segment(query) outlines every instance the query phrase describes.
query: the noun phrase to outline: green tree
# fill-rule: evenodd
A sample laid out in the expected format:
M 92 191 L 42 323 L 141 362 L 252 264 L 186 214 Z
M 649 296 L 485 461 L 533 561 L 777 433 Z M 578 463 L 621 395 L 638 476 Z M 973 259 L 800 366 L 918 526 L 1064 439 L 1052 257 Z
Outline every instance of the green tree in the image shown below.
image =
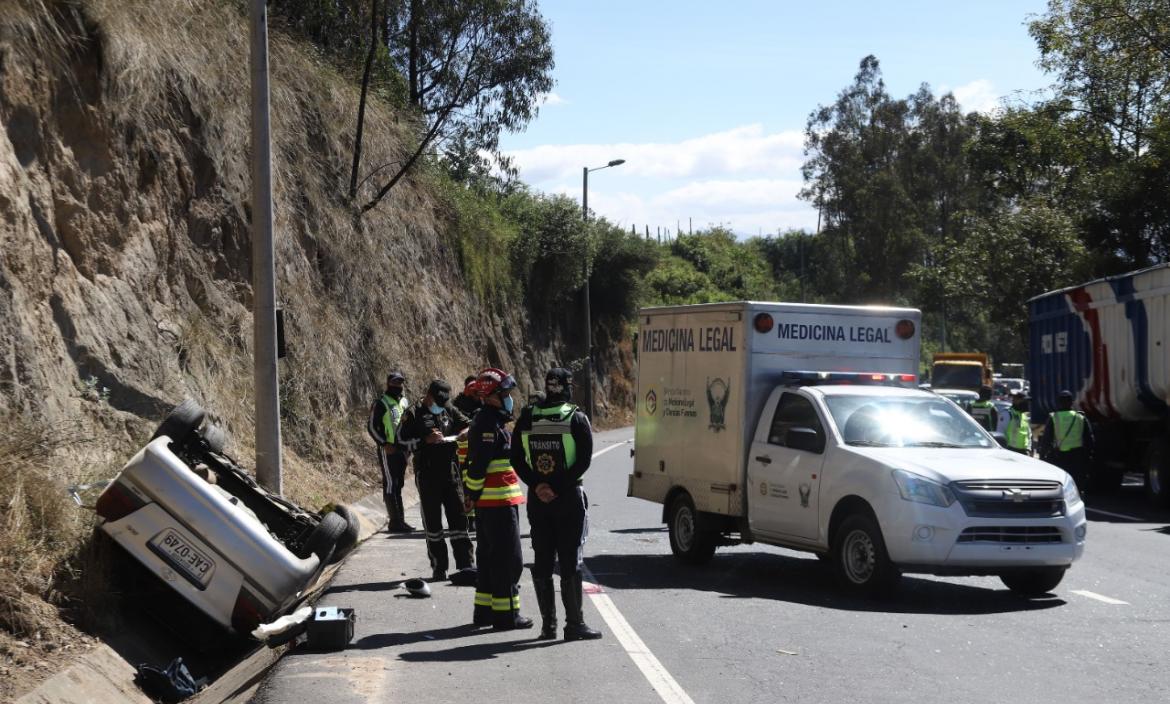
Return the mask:
M 390 178 L 361 209 L 363 213 L 376 206 L 429 149 L 450 150 L 454 163 L 466 165 L 469 158 L 482 152 L 497 154 L 501 132 L 520 130 L 537 114 L 541 97 L 553 88 L 551 73 L 554 63 L 550 31 L 534 0 L 404 0 L 391 20 L 390 56 L 406 78 L 409 101 L 419 116 L 421 137 L 415 149 L 398 165 Z

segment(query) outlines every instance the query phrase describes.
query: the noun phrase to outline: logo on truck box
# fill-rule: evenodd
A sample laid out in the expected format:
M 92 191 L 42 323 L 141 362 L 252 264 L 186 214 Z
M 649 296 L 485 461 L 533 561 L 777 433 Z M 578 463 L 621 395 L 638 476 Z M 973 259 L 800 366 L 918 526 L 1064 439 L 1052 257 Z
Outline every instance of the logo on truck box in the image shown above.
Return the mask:
M 650 389 L 645 396 L 645 407 L 647 414 L 653 416 L 657 409 L 657 395 L 654 389 Z
M 725 410 L 730 393 L 729 383 L 720 378 L 708 378 L 706 391 L 709 410 L 709 429 L 718 432 L 725 429 Z

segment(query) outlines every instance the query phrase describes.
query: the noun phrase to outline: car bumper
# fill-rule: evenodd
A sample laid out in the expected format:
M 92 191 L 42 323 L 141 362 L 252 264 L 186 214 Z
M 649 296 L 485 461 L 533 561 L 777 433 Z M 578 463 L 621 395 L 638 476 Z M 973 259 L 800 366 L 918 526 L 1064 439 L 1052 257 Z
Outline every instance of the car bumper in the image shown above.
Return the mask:
M 896 498 L 902 505 L 892 505 L 889 519 L 881 522 L 887 549 L 892 561 L 908 571 L 968 574 L 990 573 L 997 569 L 1037 567 L 1068 567 L 1083 555 L 1087 527 L 1084 504 L 1079 502 L 1071 506 L 1065 516 L 1041 518 L 975 518 L 967 516 L 959 504 L 944 508 L 909 503 Z

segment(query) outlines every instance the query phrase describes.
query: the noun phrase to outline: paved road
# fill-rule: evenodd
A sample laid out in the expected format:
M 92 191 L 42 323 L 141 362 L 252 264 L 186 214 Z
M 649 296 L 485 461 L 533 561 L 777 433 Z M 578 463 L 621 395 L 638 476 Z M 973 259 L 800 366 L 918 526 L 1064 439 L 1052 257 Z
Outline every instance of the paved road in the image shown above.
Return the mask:
M 1170 701 L 1170 513 L 1150 510 L 1129 491 L 1093 505 L 1086 558 L 1077 563 L 1051 598 L 1029 601 L 1014 597 L 994 578 L 907 577 L 893 601 L 873 602 L 842 597 L 813 556 L 761 545 L 721 548 L 709 566 L 681 567 L 671 557 L 659 505 L 625 497 L 631 429 L 599 434 L 597 458 L 586 482 L 591 504 L 591 529 L 586 562 L 598 586 L 586 609 L 586 620 L 606 633 L 601 642 L 535 642 L 535 631 L 502 633 L 470 630 L 472 589 L 438 585 L 431 600 L 408 599 L 396 587 L 405 577 L 429 574 L 420 538 L 376 535 L 347 561 L 323 603 L 357 608 L 359 619 L 355 644 L 341 654 L 295 652 L 283 660 L 258 695 L 259 702 L 409 702 L 421 704 L 459 700 L 530 702 L 842 702 L 1160 702 Z M 537 616 L 527 573 L 522 594 L 524 611 Z

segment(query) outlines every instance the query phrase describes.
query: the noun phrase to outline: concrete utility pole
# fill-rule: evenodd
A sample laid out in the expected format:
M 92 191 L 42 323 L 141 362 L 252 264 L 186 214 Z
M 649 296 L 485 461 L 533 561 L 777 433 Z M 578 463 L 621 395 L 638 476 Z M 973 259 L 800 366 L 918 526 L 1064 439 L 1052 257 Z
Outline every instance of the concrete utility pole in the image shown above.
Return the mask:
M 250 67 L 251 79 L 252 213 L 252 257 L 253 279 L 255 432 L 257 481 L 266 489 L 278 495 L 282 493 L 281 441 L 278 384 L 271 163 L 267 21 L 265 0 L 252 0 L 250 9 L 251 31 Z

